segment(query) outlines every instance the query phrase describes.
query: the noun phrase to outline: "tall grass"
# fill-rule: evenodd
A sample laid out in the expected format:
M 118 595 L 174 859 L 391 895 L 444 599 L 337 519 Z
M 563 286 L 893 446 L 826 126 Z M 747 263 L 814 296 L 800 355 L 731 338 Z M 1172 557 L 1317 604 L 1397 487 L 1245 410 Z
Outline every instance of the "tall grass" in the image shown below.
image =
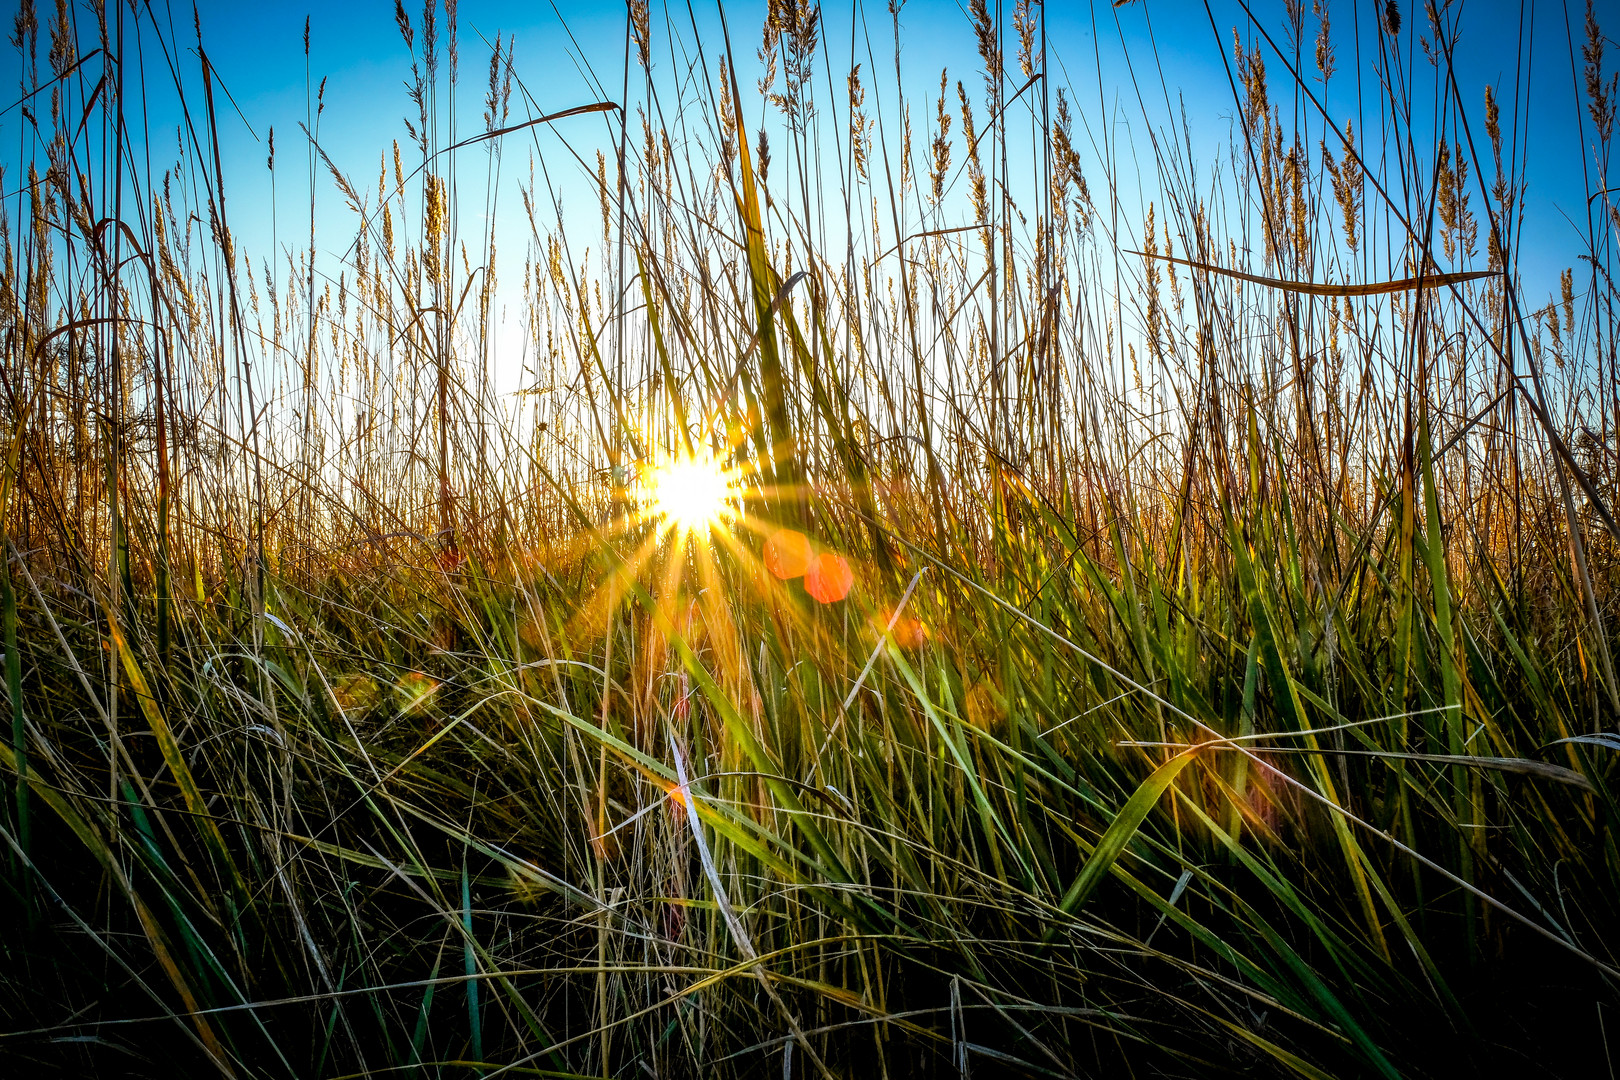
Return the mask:
M 472 80 L 456 3 L 395 15 L 412 67 L 407 138 L 383 150 L 377 181 L 344 173 L 320 144 L 321 83 L 304 126 L 310 198 L 346 200 L 355 235 L 267 253 L 241 251 L 219 135 L 225 96 L 206 49 L 143 4 L 19 14 L 26 128 L 0 186 L 3 611 L 7 699 L 0 1055 L 33 1072 L 271 1076 L 1139 1075 L 1602 1075 L 1617 1039 L 1616 538 L 1615 208 L 1605 174 L 1588 171 L 1587 251 L 1547 305 L 1521 292 L 1527 111 L 1452 77 L 1463 9 L 1354 11 L 1355 67 L 1321 4 L 1209 30 L 1233 90 L 1230 144 L 1217 162 L 1146 99 L 1130 158 L 1112 115 L 1061 83 L 1041 5 L 968 5 L 978 70 L 915 75 L 900 66 L 903 11 L 852 21 L 860 62 L 838 70 L 826 11 L 792 0 L 756 12 L 729 11 L 718 39 L 680 10 L 628 5 L 620 94 L 582 92 L 554 119 L 499 37 L 485 72 L 483 129 L 457 129 L 455 98 Z M 686 537 L 640 508 L 637 476 L 662 455 L 715 454 L 740 476 L 737 513 L 709 537 Z M 538 126 L 585 118 L 602 152 L 543 156 L 517 181 L 528 237 L 496 235 L 504 155 Z M 1569 42 L 1586 140 L 1607 163 L 1617 99 L 1592 7 Z M 767 570 L 763 546 L 793 532 L 856 570 L 845 600 Z M 127 123 L 159 71 L 183 106 L 179 159 L 162 170 Z M 499 301 L 519 295 L 532 383 L 498 394 Z M 558 169 L 592 174 L 599 221 L 564 217 Z M 1138 86 L 1175 74 L 1133 53 Z M 289 134 L 267 162 L 285 192 Z M 1349 84 L 1355 116 L 1317 107 Z

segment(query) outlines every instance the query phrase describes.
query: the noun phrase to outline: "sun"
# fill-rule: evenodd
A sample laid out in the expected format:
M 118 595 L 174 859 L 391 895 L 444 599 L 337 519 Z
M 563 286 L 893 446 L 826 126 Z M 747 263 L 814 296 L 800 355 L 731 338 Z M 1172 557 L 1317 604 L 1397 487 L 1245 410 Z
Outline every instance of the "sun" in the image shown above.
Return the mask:
M 644 480 L 651 512 L 665 521 L 669 527 L 686 533 L 705 534 L 733 512 L 734 478 L 718 460 L 700 457 L 672 457 L 654 466 Z

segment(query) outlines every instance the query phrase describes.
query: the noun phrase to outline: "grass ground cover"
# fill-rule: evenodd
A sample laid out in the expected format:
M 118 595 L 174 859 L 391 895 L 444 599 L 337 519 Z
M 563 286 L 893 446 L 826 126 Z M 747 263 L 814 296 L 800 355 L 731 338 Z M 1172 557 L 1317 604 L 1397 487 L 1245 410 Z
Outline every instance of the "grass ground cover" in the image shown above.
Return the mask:
M 684 11 L 628 4 L 620 99 L 567 108 L 613 136 L 568 160 L 593 185 L 583 224 L 544 169 L 517 180 L 527 235 L 511 239 L 461 208 L 501 197 L 500 155 L 542 122 L 508 43 L 491 43 L 482 128 L 456 129 L 458 13 L 433 4 L 394 16 L 412 63 L 407 141 L 385 147 L 376 184 L 341 170 L 308 126 L 310 197 L 336 190 L 352 210 L 354 235 L 269 255 L 239 250 L 219 143 L 229 76 L 149 5 L 22 10 L 15 25 L 29 126 L 0 211 L 0 604 L 9 724 L 0 757 L 0 1058 L 30 1075 L 367 1076 L 1606 1075 L 1620 1039 L 1614 605 L 1620 580 L 1613 193 L 1605 179 L 1617 95 L 1599 12 L 1571 14 L 1572 101 L 1594 149 L 1584 253 L 1540 307 L 1520 280 L 1527 110 L 1453 78 L 1463 5 L 1359 13 L 1354 64 L 1326 4 L 1257 10 L 1209 58 L 1231 76 L 1230 140 L 1213 164 L 1167 119 L 1128 163 L 1051 66 L 1041 5 L 967 6 L 977 70 L 916 81 L 900 62 L 901 10 L 865 15 L 866 60 L 836 72 L 822 8 L 792 0 L 726 13 L 720 41 Z M 178 161 L 159 169 L 126 127 L 139 80 L 164 71 L 184 104 Z M 529 383 L 508 394 L 490 365 L 503 318 L 522 321 Z M 1350 86 L 1355 118 L 1320 107 L 1327 87 Z M 523 262 L 497 285 L 497 240 Z

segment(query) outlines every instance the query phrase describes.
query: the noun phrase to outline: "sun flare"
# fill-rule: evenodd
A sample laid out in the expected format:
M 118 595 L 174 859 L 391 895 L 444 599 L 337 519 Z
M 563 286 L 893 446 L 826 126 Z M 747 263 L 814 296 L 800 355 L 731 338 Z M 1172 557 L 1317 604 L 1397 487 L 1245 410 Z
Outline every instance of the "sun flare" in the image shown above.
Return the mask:
M 690 533 L 705 534 L 733 512 L 733 478 L 721 463 L 711 458 L 669 458 L 653 468 L 646 481 L 651 512 L 665 521 L 671 528 Z

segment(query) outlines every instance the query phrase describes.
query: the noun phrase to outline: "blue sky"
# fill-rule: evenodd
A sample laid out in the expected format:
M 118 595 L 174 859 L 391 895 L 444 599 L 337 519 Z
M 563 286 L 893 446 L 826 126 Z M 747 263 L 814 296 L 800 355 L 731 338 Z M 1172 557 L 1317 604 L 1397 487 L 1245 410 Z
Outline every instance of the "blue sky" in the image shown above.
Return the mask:
M 410 62 L 389 3 L 372 0 L 319 5 L 216 3 L 198 5 L 204 43 L 240 114 L 221 99 L 221 134 L 233 230 L 257 264 L 277 248 L 301 246 L 309 228 L 308 150 L 298 129 L 320 80 L 327 79 L 318 137 L 333 159 L 365 187 L 395 139 L 404 144 Z M 1070 84 L 1083 130 L 1099 141 L 1106 126 L 1124 159 L 1184 105 L 1200 169 L 1227 142 L 1235 112 L 1227 71 L 1234 25 L 1254 42 L 1242 4 L 1211 0 L 1211 4 L 1140 1 L 1130 5 L 1051 3 L 1047 12 L 1053 79 Z M 1546 296 L 1582 248 L 1587 172 L 1595 173 L 1583 97 L 1576 98 L 1580 64 L 1579 4 L 1560 1 L 1518 4 L 1474 0 L 1449 6 L 1448 16 L 1460 12 L 1457 76 L 1482 151 L 1482 89 L 1493 82 L 1503 103 L 1518 102 L 1529 199 L 1520 268 L 1529 301 Z M 516 37 L 516 72 L 541 109 L 554 110 L 620 94 L 625 8 L 613 3 L 550 4 L 464 0 L 459 9 L 462 76 L 457 110 L 461 136 L 477 133 L 490 39 Z M 979 83 L 968 14 L 959 3 L 909 0 L 900 13 L 905 87 L 920 134 L 943 65 L 972 89 Z M 564 138 L 587 160 L 612 146 L 613 126 L 605 116 L 586 116 L 508 140 L 499 230 L 518 229 L 520 209 L 511 182 L 526 174 L 529 152 L 559 164 L 565 204 L 591 234 L 596 222 L 594 197 L 559 142 Z M 1354 118 L 1362 131 L 1377 130 L 1378 117 L 1354 114 L 1359 102 L 1378 101 L 1355 86 L 1358 43 L 1362 78 L 1376 79 L 1374 4 L 1330 3 L 1339 72 L 1320 93 L 1336 121 Z M 824 41 L 837 80 L 851 62 L 852 28 L 864 19 L 874 39 L 878 64 L 873 65 L 860 38 L 853 59 L 890 78 L 887 6 L 881 0 L 862 9 L 825 4 Z M 317 172 L 317 246 L 338 253 L 353 238 L 354 220 L 322 169 Z M 157 167 L 173 159 L 175 111 L 152 63 L 147 97 Z M 718 8 L 699 1 L 695 36 L 683 4 L 669 15 L 685 49 L 697 42 L 712 59 L 721 51 Z M 1421 13 L 1404 4 L 1404 68 L 1421 88 L 1437 76 L 1416 43 L 1427 30 Z M 763 4 L 732 4 L 725 11 L 738 52 L 750 59 L 763 17 Z M 661 78 L 680 68 L 660 28 L 665 9 L 654 4 L 654 63 Z M 0 117 L 0 160 L 14 159 L 24 122 L 16 108 Z M 18 86 L 18 52 L 0 45 L 0 86 Z M 194 45 L 189 6 L 173 8 L 177 39 L 188 50 Z M 1280 0 L 1256 8 L 1280 45 L 1283 6 Z M 274 207 L 265 159 L 272 126 L 278 152 Z M 1288 82 L 1281 64 L 1269 57 L 1274 102 Z M 458 150 L 463 168 L 484 169 L 483 149 Z M 181 53 L 192 95 L 198 92 L 195 55 Z M 1412 118 L 1420 146 L 1433 125 L 1422 116 Z M 1306 3 L 1306 64 L 1316 23 Z M 93 20 L 81 11 L 81 42 L 93 39 Z M 1620 12 L 1606 12 L 1610 34 L 1620 34 Z M 311 36 L 307 68 L 302 40 L 307 15 Z M 1620 66 L 1620 48 L 1610 48 L 1607 70 Z M 9 168 L 5 187 L 15 191 L 18 169 Z M 1146 101 L 1146 116 L 1131 82 L 1133 73 Z M 763 113 L 752 94 L 750 125 Z M 526 116 L 514 94 L 514 122 Z M 408 8 L 418 26 L 422 9 Z

